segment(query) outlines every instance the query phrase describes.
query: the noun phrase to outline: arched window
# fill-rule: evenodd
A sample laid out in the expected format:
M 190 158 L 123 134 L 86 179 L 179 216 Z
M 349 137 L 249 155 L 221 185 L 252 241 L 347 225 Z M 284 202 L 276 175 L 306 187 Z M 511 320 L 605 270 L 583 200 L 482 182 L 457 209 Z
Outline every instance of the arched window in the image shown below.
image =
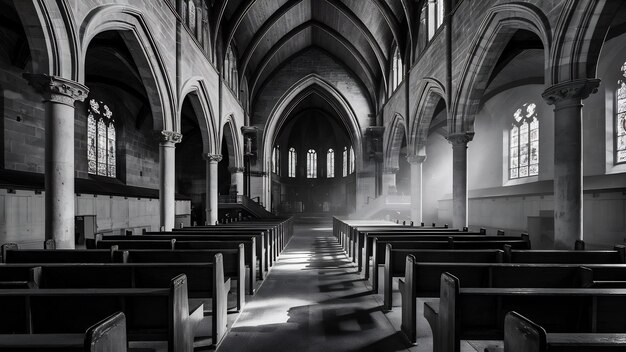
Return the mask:
M 275 148 L 274 146 L 272 157 L 272 168 L 274 173 L 278 175 L 279 175 L 280 167 L 280 150 L 278 146 L 276 146 Z
M 197 17 L 196 6 L 195 0 L 189 0 L 188 3 L 188 9 L 187 7 L 188 13 L 188 26 L 192 33 L 195 33 L 196 29 L 196 21 Z
M 296 153 L 295 147 L 294 149 L 293 147 L 289 149 L 288 171 L 288 176 L 291 178 L 295 178 L 296 176 L 297 154 Z
M 224 72 L 224 76 L 226 81 L 234 93 L 236 97 L 239 97 L 238 78 L 237 57 L 233 47 L 232 48 L 232 44 L 228 49 L 225 66 Z
M 395 89 L 399 86 L 402 81 L 403 77 L 403 68 L 401 55 L 399 49 L 396 44 L 394 51 L 392 60 L 391 81 L 391 92 L 395 91 Z
M 87 129 L 87 135 L 88 143 L 87 147 L 88 173 L 103 176 L 112 177 L 116 177 L 116 138 L 115 123 L 112 112 L 107 105 L 92 99 L 89 102 Z
M 355 172 L 355 159 L 354 150 L 351 146 L 350 148 L 349 163 L 349 173 L 351 174 Z
M 309 149 L 307 153 L 307 178 L 317 178 L 317 155 L 315 150 L 311 149 Z
M 622 163 L 626 163 L 626 63 L 624 63 L 621 68 L 622 78 L 621 76 L 617 83 L 618 85 L 616 95 L 616 114 L 615 141 L 616 139 L 615 148 L 615 163 L 619 164 Z
M 444 0 L 428 0 L 428 39 L 431 40 L 434 36 L 438 28 L 443 24 L 444 14 Z
M 343 154 L 342 162 L 343 164 L 343 177 L 346 177 L 348 174 L 348 151 L 347 147 L 344 147 Z
M 538 175 L 539 167 L 539 128 L 538 117 L 535 103 L 526 103 L 516 110 L 514 114 L 514 120 L 510 129 L 509 158 L 509 179 L 515 179 Z
M 334 178 L 335 176 L 335 154 L 333 149 L 329 149 L 327 153 L 327 178 Z

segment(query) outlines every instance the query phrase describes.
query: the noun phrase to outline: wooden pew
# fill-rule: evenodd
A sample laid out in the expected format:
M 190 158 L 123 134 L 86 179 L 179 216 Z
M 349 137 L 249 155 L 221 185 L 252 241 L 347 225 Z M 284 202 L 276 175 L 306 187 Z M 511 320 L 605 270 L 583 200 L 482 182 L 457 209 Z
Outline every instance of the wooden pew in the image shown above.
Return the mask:
M 90 244 L 88 248 L 97 246 L 99 242 L 103 240 L 110 241 L 109 244 L 114 244 L 114 242 L 120 242 L 129 240 L 138 241 L 152 241 L 165 239 L 169 240 L 176 239 L 175 248 L 182 249 L 204 249 L 197 246 L 190 247 L 188 244 L 183 244 L 183 242 L 224 242 L 224 248 L 232 248 L 233 244 L 243 243 L 245 247 L 246 257 L 246 262 L 254 263 L 254 270 L 261 280 L 264 280 L 266 272 L 262 269 L 265 267 L 265 251 L 264 247 L 263 236 L 256 236 L 234 235 L 230 236 L 216 235 L 188 235 L 169 232 L 164 232 L 163 234 L 155 235 L 121 236 L 96 236 L 94 241 Z M 260 245 L 257 240 L 261 241 Z
M 145 235 L 162 235 L 209 236 L 255 236 L 257 243 L 263 245 L 264 261 L 265 263 L 264 268 L 265 272 L 269 271 L 277 257 L 276 239 L 273 232 L 263 229 L 264 230 L 252 229 L 239 229 L 235 228 L 229 229 L 217 229 L 213 227 L 194 227 L 190 228 L 177 229 L 171 232 L 146 232 Z M 259 252 L 258 257 L 261 258 Z
M 533 287 L 568 288 L 585 288 L 593 286 L 593 278 L 592 269 L 575 265 L 531 264 L 481 263 L 426 263 L 416 262 L 415 256 L 409 255 L 406 260 L 405 278 L 399 281 L 402 304 L 402 331 L 414 342 L 416 337 L 416 298 L 439 297 L 441 289 L 441 276 L 446 273 L 459 277 L 470 287 L 490 288 Z M 424 315 L 431 325 L 437 325 L 435 315 L 425 307 Z M 433 334 L 437 333 L 436 329 L 433 329 Z
M 112 254 L 114 250 L 119 250 L 115 247 L 108 250 L 80 250 L 62 249 L 54 250 L 32 249 L 9 249 L 3 250 L 3 254 L 2 263 L 109 263 L 113 262 Z
M 227 322 L 227 296 L 230 289 L 230 279 L 225 279 L 224 272 L 223 257 L 220 252 L 211 256 L 204 255 L 205 262 L 199 263 L 153 263 L 95 264 L 48 264 L 41 267 L 40 274 L 36 281 L 40 289 L 85 288 L 144 288 L 167 287 L 170 278 L 183 273 L 187 278 L 187 293 L 193 313 L 190 314 L 192 324 L 197 325 L 202 319 L 205 313 L 211 313 L 211 331 L 206 331 L 203 336 L 211 336 L 214 344 L 218 344 L 225 335 Z
M 364 271 L 366 278 L 369 278 L 369 260 L 372 255 L 374 238 L 389 238 L 389 240 L 402 241 L 445 241 L 449 237 L 457 238 L 460 240 L 473 240 L 496 239 L 495 236 L 487 236 L 474 232 L 466 232 L 458 231 L 454 232 L 444 231 L 430 231 L 425 230 L 421 231 L 403 231 L 399 232 L 395 231 L 381 232 L 360 232 L 356 242 L 355 251 L 355 260 L 358 266 L 359 271 Z M 497 237 L 498 240 L 513 239 L 508 237 L 504 238 Z M 514 238 L 519 239 L 519 237 Z
M 589 264 L 593 264 L 626 263 L 626 246 L 622 245 L 616 245 L 613 250 L 518 250 L 508 247 L 504 247 L 504 261 L 511 263 L 534 263 Z
M 129 240 L 120 241 L 100 240 L 96 242 L 96 249 L 109 249 L 113 246 L 117 246 L 120 250 L 124 250 L 151 249 L 157 249 L 174 250 L 176 241 L 175 239 L 165 240 L 141 240 L 127 239 Z
M 441 288 L 439 304 L 428 302 L 424 304 L 424 313 L 433 331 L 433 339 L 434 351 L 460 351 L 460 343 L 461 339 L 472 340 L 502 340 L 504 336 L 504 317 L 506 313 L 513 310 L 528 317 L 548 330 L 557 333 L 612 333 L 626 331 L 626 289 L 562 288 L 478 288 L 461 286 L 460 280 L 452 274 L 444 273 L 441 278 Z
M 407 249 L 393 249 L 393 243 L 387 243 L 386 247 L 385 260 L 382 280 L 384 285 L 383 294 L 384 308 L 391 311 L 393 303 L 392 300 L 393 294 L 392 290 L 394 278 L 405 277 L 406 263 L 408 255 L 412 255 L 420 263 L 502 263 L 503 254 L 503 250 L 439 250 Z M 373 292 L 378 292 L 378 288 L 376 285 Z M 434 291 L 438 296 L 438 288 Z M 437 285 L 440 272 L 436 277 L 437 279 Z
M 99 322 L 88 328 L 86 332 L 81 334 L 0 334 L 0 350 L 5 351 L 21 351 L 25 352 L 48 351 L 71 352 L 127 352 L 126 323 L 125 317 L 122 312 L 118 312 Z
M 128 250 L 127 263 L 209 263 L 214 262 L 215 255 L 219 253 L 222 255 L 224 277 L 237 281 L 237 310 L 241 311 L 245 303 L 245 296 L 246 268 L 244 256 L 244 248 L 243 244 L 239 244 L 239 249 L 213 249 L 191 250 L 176 250 L 172 251 L 164 250 Z M 249 288 L 249 292 L 253 292 L 253 289 Z
M 431 241 L 423 240 L 427 237 L 412 236 L 408 237 L 401 236 L 399 237 L 394 236 L 376 237 L 372 238 L 372 255 L 370 270 L 374 287 L 378 286 L 378 267 L 386 263 L 386 245 L 391 243 L 397 249 L 450 249 L 469 250 L 474 249 L 478 250 L 495 249 L 502 249 L 507 245 L 517 248 L 530 248 L 531 244 L 528 236 L 523 233 L 520 237 L 510 236 L 481 236 L 474 238 L 474 236 L 461 236 L 447 237 L 445 241 L 442 239 L 438 241 Z
M 175 246 L 175 251 L 187 251 L 228 249 L 237 248 L 241 245 L 243 245 L 244 251 L 244 264 L 248 271 L 248 273 L 244 272 L 244 278 L 248 278 L 245 281 L 248 288 L 247 291 L 249 295 L 254 295 L 256 291 L 257 267 L 256 263 L 257 261 L 256 252 L 253 248 L 255 245 L 255 239 L 251 237 L 251 245 L 246 246 L 246 244 L 239 241 L 178 241 Z
M 547 333 L 544 328 L 527 318 L 516 312 L 513 311 L 506 314 L 504 325 L 504 352 L 511 352 L 595 352 L 626 351 L 626 333 Z
M 0 318 L 0 334 L 11 334 L 81 333 L 95 321 L 120 311 L 126 315 L 127 323 L 127 337 L 129 341 L 167 341 L 169 352 L 193 352 L 193 337 L 191 329 L 187 292 L 187 280 L 185 275 L 179 275 L 170 281 L 169 287 L 163 288 L 54 289 L 22 289 L 0 290 L 0 307 L 4 313 Z M 61 317 L 72 317 L 72 319 L 59 318 Z

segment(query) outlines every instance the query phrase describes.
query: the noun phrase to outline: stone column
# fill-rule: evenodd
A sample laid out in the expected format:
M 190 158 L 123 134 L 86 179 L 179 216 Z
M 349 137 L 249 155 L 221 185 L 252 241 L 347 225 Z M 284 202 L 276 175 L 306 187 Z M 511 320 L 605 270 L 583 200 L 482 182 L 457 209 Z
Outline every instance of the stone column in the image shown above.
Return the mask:
M 45 238 L 55 240 L 56 248 L 69 249 L 75 248 L 75 189 L 74 140 L 75 109 L 74 105 L 76 101 L 84 101 L 89 91 L 87 87 L 76 82 L 59 77 L 37 74 L 24 74 L 24 78 L 43 96 L 45 105 Z
M 175 145 L 182 140 L 182 134 L 171 131 L 161 131 L 158 137 L 159 139 L 159 187 L 160 225 L 167 231 L 171 231 L 175 226 Z
M 554 217 L 555 224 L 554 235 L 554 244 L 556 249 L 573 249 L 576 240 L 583 240 L 583 200 L 582 193 L 583 189 L 582 138 L 582 100 L 586 99 L 589 95 L 596 92 L 600 82 L 600 79 L 580 79 L 557 84 L 549 88 L 544 92 L 543 97 L 547 103 L 554 106 L 555 135 L 554 166 L 554 200 L 555 204 Z
M 396 180 L 396 175 L 399 169 L 398 168 L 384 167 L 382 175 L 382 194 L 385 195 L 393 194 L 397 193 Z
M 215 225 L 216 221 L 218 221 L 218 164 L 222 159 L 222 155 L 218 154 L 206 154 L 205 158 L 207 162 L 206 165 L 207 188 L 206 197 L 206 213 L 207 225 Z
M 426 159 L 426 155 L 407 155 L 407 160 L 411 166 L 411 219 L 416 224 L 420 224 L 423 220 L 423 214 L 422 201 L 423 197 L 422 178 L 423 163 Z
M 231 175 L 231 185 L 235 185 L 236 186 L 237 194 L 239 196 L 244 194 L 244 168 L 242 167 L 235 167 L 230 169 Z
M 473 138 L 475 132 L 463 132 L 461 133 L 450 134 L 447 138 L 452 145 L 453 149 L 453 226 L 457 228 L 468 226 L 468 208 L 467 171 L 467 145 Z

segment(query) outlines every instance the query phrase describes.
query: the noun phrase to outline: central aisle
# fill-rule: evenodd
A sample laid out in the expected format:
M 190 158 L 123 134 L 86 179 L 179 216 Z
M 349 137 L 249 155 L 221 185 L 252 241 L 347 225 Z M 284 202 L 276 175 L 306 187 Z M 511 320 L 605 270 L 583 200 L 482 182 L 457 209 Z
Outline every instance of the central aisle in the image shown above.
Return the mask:
M 227 336 L 219 349 L 224 352 L 269 351 L 275 352 L 336 351 L 392 352 L 397 351 L 407 351 L 406 342 L 394 329 L 380 309 L 381 304 L 367 289 L 364 280 L 357 275 L 355 266 L 351 263 L 332 236 L 330 223 L 322 225 L 294 225 L 294 236 L 256 295 L 249 299 L 243 313 Z

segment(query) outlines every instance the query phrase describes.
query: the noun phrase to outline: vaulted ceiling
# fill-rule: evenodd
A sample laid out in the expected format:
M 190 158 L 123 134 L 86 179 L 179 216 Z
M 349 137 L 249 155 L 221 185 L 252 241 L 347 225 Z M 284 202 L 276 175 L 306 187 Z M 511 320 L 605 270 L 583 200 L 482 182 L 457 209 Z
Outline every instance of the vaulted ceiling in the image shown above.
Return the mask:
M 236 46 L 239 63 L 240 80 L 247 79 L 251 97 L 262 86 L 264 81 L 293 57 L 310 47 L 318 47 L 340 62 L 361 80 L 370 92 L 376 92 L 379 85 L 387 83 L 389 52 L 395 39 L 403 48 L 408 33 L 407 20 L 411 0 L 215 0 L 212 8 L 215 26 L 214 33 L 225 49 L 231 42 Z

